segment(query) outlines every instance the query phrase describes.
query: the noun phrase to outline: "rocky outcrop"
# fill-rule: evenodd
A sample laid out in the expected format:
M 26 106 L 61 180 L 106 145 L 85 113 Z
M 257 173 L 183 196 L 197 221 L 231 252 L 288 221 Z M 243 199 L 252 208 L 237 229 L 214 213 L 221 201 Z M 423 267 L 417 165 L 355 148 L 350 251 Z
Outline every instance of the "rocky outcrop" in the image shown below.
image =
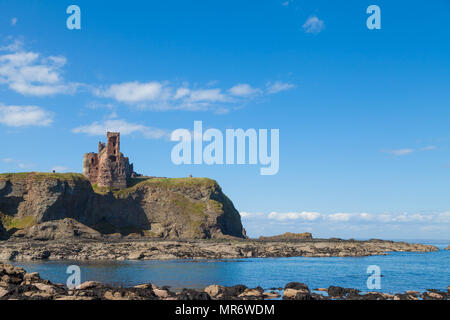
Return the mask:
M 286 284 L 283 294 L 283 300 L 312 300 L 311 292 L 306 284 L 296 282 L 293 282 Z
M 264 237 L 266 236 L 260 236 L 259 239 L 262 240 L 269 240 L 273 241 L 282 240 L 282 241 L 289 240 L 311 240 L 313 239 L 312 234 L 308 232 L 300 233 L 295 233 L 287 232 L 285 233 L 280 235 L 270 236 Z
M 443 250 L 450 250 L 450 245 L 448 246 Z
M 77 239 L 101 239 L 102 235 L 97 231 L 82 224 L 71 218 L 67 218 L 62 220 L 50 221 L 38 224 L 18 231 L 13 234 L 12 238 L 16 239 L 20 238 L 23 239 L 48 240 Z
M 295 282 L 286 284 L 285 289 L 280 291 L 271 289 L 265 290 L 261 287 L 249 288 L 244 285 L 237 285 L 229 287 L 214 285 L 201 289 L 184 288 L 178 291 L 173 291 L 168 287 L 160 287 L 147 283 L 131 287 L 113 287 L 94 281 L 87 281 L 74 288 L 69 288 L 61 284 L 54 284 L 48 280 L 42 279 L 38 273 L 27 273 L 24 269 L 7 264 L 0 264 L 0 300 L 266 300 L 279 298 L 281 292 L 283 300 L 408 300 L 448 300 L 450 296 L 450 291 L 429 289 L 423 293 L 407 291 L 406 293 L 390 294 L 375 292 L 362 293 L 358 290 L 354 289 L 335 287 L 341 289 L 337 290 L 344 293 L 337 296 L 327 296 L 311 291 L 306 284 Z
M 10 234 L 17 230 L 28 228 L 46 222 L 70 218 L 104 234 L 119 233 L 123 235 L 134 233 L 149 237 L 170 239 L 183 238 L 204 238 L 245 237 L 245 231 L 242 226 L 240 216 L 233 204 L 223 193 L 219 185 L 214 180 L 203 178 L 191 178 L 169 179 L 164 178 L 134 179 L 131 183 L 132 187 L 119 190 L 100 188 L 94 189 L 86 178 L 79 174 L 61 174 L 26 173 L 22 174 L 0 174 L 0 219 Z M 48 231 L 56 226 L 51 227 L 47 224 L 32 230 Z M 32 236 L 32 231 L 25 231 L 18 234 Z M 60 232 L 60 235 L 68 234 L 72 232 Z M 64 226 L 60 225 L 56 230 Z
M 0 220 L 0 240 L 4 240 L 8 238 L 8 235 L 6 230 L 3 225 L 3 224 Z
M 409 244 L 404 242 L 380 241 L 348 241 L 344 240 L 338 241 L 320 240 L 291 242 L 247 240 L 204 240 L 174 241 L 150 240 L 138 235 L 130 235 L 124 238 L 115 238 L 121 235 L 111 235 L 99 240 L 82 240 L 77 241 L 73 238 L 66 241 L 61 240 L 41 242 L 31 241 L 25 241 L 18 239 L 0 242 L 0 261 L 23 261 L 47 259 L 52 260 L 138 260 L 191 259 L 228 259 L 266 257 L 293 257 L 297 256 L 312 257 L 348 257 L 378 255 L 385 255 L 390 251 L 407 252 L 429 252 L 439 250 L 435 247 L 430 245 Z

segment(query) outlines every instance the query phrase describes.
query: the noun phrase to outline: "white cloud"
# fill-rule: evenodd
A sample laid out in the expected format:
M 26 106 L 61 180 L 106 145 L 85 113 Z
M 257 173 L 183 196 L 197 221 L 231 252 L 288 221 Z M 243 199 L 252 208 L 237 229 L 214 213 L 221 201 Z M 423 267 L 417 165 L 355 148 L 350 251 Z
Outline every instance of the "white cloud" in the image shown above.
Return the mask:
M 165 130 L 134 123 L 126 122 L 128 121 L 117 119 L 112 120 L 107 120 L 103 122 L 95 122 L 89 125 L 77 127 L 72 130 L 73 133 L 84 133 L 90 135 L 97 135 L 102 136 L 108 131 L 119 132 L 123 135 L 128 135 L 134 133 L 138 133 L 142 134 L 145 138 L 152 139 L 158 139 L 168 137 L 169 133 Z
M 284 213 L 278 212 L 270 212 L 267 216 L 262 213 L 255 213 L 241 212 L 241 216 L 246 218 L 251 217 L 262 217 L 277 221 L 296 220 L 324 223 L 330 221 L 334 223 L 341 222 L 361 225 L 367 223 L 373 224 L 374 223 L 382 224 L 395 223 L 421 223 L 425 222 L 432 223 L 450 222 L 450 211 L 446 212 L 421 214 L 415 213 L 385 214 L 360 213 L 340 213 L 324 214 L 317 212 L 312 212 L 304 211 L 302 212 L 288 212 Z
M 439 231 L 443 233 L 440 237 L 448 235 L 450 223 L 450 211 L 440 212 L 414 213 L 385 213 L 377 214 L 364 212 L 358 213 L 351 213 L 343 212 L 330 214 L 315 212 L 288 212 L 284 213 L 272 212 L 268 214 L 260 213 L 255 214 L 246 212 L 240 214 L 243 218 L 244 224 L 249 235 L 256 236 L 263 234 L 279 234 L 287 231 L 296 232 L 308 230 L 314 234 L 325 237 L 339 234 L 345 237 L 378 238 L 391 232 L 390 238 L 408 238 L 412 234 L 417 236 L 417 232 L 421 230 L 421 228 Z
M 450 223 L 450 211 L 446 211 L 448 212 L 443 212 L 438 214 L 437 221 L 443 223 Z
M 416 150 L 412 149 L 407 148 L 403 149 L 400 149 L 388 150 L 384 152 L 389 153 L 393 155 L 398 156 L 410 154 L 414 152 Z
M 136 81 L 134 82 L 129 82 L 118 84 L 113 84 L 107 89 L 103 91 L 98 91 L 98 94 L 101 96 L 112 98 L 120 102 L 131 103 L 150 101 L 154 101 L 161 97 L 163 90 L 163 84 L 158 82 L 154 82 L 140 83 Z
M 360 219 L 369 221 L 373 219 L 373 215 L 368 213 L 360 213 L 359 216 Z
M 18 20 L 16 17 L 13 17 L 10 22 L 11 25 L 14 26 L 17 24 Z
M 11 44 L 5 47 L 2 47 L 3 51 L 10 51 L 12 52 L 0 55 L 0 83 L 8 85 L 10 89 L 24 95 L 44 96 L 65 93 L 73 93 L 79 85 L 74 83 L 65 83 L 61 75 L 62 71 L 61 69 L 66 63 L 66 58 L 61 56 L 54 56 L 44 57 L 35 52 L 27 52 L 22 49 L 22 43 L 16 40 Z
M 1 46 L 0 49 L 0 51 L 9 51 L 11 52 L 20 50 L 23 46 L 23 42 L 21 40 L 17 39 L 13 39 L 13 41 L 9 44 L 5 46 Z
M 22 169 L 27 169 L 35 166 L 33 165 L 35 164 L 22 163 L 18 163 L 18 165 L 17 166 Z
M 306 33 L 317 34 L 321 32 L 325 27 L 324 21 L 319 19 L 317 16 L 313 15 L 314 16 L 309 17 L 303 25 L 303 28 Z
M 12 158 L 4 158 L 3 157 L 2 162 L 9 164 L 12 164 L 16 166 L 21 169 L 23 169 L 30 168 L 34 166 L 34 164 L 26 163 L 22 162 L 21 160 L 17 160 Z
M 203 89 L 191 91 L 189 97 L 189 101 L 196 102 L 202 101 L 209 102 L 223 102 L 227 101 L 226 95 L 222 94 L 221 89 L 214 88 L 216 89 Z
M 295 87 L 295 85 L 287 83 L 279 82 L 281 81 L 277 81 L 274 83 L 269 83 L 267 84 L 267 88 L 266 90 L 268 94 L 274 94 L 283 91 L 289 90 Z
M 0 104 L 0 123 L 4 125 L 12 127 L 35 126 L 46 126 L 50 125 L 53 121 L 53 113 L 45 110 L 37 106 L 5 106 Z
M 437 149 L 437 147 L 432 145 L 428 146 L 427 146 L 416 149 L 412 148 L 407 148 L 397 149 L 387 150 L 383 152 L 388 153 L 393 155 L 396 156 L 401 156 L 411 154 L 418 151 L 429 151 Z
M 191 91 L 190 89 L 186 88 L 182 87 L 184 88 L 178 88 L 176 91 L 176 95 L 175 93 L 174 99 L 179 99 L 185 97 L 189 95 Z
M 252 213 L 244 212 L 240 212 L 241 217 L 244 219 L 251 218 L 255 218 L 264 217 L 265 215 L 264 213 L 260 212 Z
M 328 218 L 333 221 L 349 221 L 352 216 L 352 214 L 346 213 L 334 213 L 336 214 L 332 214 L 328 215 Z
M 130 104 L 142 109 L 148 109 L 164 111 L 167 110 L 180 110 L 201 111 L 212 110 L 219 114 L 227 113 L 233 106 L 243 103 L 257 95 L 263 94 L 263 90 L 252 86 L 248 84 L 239 83 L 227 90 L 220 88 L 204 88 L 198 87 L 190 88 L 188 84 L 184 83 L 179 87 L 168 82 L 161 82 L 155 81 L 144 83 L 137 81 L 114 84 L 104 88 L 94 90 L 94 94 L 101 97 L 110 98 L 122 103 Z M 267 84 L 267 93 L 272 94 L 293 88 L 295 85 L 279 82 Z
M 318 219 L 321 215 L 320 213 L 316 212 L 301 212 L 300 215 L 304 220 L 313 221 Z
M 437 147 L 432 145 L 428 146 L 426 146 L 419 149 L 419 151 L 428 151 L 437 149 Z
M 238 84 L 229 89 L 230 94 L 234 96 L 245 97 L 250 96 L 261 93 L 261 91 L 260 89 L 251 87 L 249 84 Z
M 316 212 L 308 212 L 304 211 L 299 213 L 297 212 L 291 212 L 283 213 L 275 212 L 271 212 L 268 216 L 269 219 L 274 219 L 279 221 L 290 220 L 296 220 L 300 219 L 308 221 L 312 221 L 316 220 L 320 218 L 321 214 Z

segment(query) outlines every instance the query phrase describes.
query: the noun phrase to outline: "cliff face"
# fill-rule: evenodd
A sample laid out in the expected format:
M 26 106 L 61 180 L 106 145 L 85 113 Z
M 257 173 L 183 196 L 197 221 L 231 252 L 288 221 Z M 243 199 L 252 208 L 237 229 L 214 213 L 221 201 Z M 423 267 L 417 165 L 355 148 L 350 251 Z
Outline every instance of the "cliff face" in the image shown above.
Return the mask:
M 224 195 L 219 185 L 214 180 L 203 178 L 155 179 L 135 179 L 132 187 L 118 191 L 111 191 L 100 188 L 93 189 L 89 181 L 80 174 L 63 174 L 26 173 L 22 174 L 0 174 L 0 219 L 10 234 L 19 229 L 27 229 L 44 222 L 71 218 L 102 233 L 119 233 L 123 234 L 136 233 L 149 237 L 174 238 L 222 238 L 226 236 L 245 237 L 245 232 L 242 226 L 240 216 L 230 200 Z M 0 238 L 2 232 L 0 226 Z
M 1 221 L 0 222 L 0 240 L 3 240 L 7 238 L 7 233 Z
M 264 237 L 266 236 L 260 236 L 259 239 L 262 240 L 268 240 L 273 241 L 280 240 L 284 241 L 285 240 L 312 240 L 312 234 L 308 232 L 300 233 L 295 233 L 287 232 L 285 233 L 280 235 L 270 236 Z

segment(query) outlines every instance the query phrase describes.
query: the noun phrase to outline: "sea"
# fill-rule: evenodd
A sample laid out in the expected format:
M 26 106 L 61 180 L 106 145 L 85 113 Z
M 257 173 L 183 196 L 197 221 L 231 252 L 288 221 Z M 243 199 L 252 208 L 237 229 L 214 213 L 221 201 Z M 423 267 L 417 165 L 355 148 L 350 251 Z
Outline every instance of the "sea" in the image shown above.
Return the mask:
M 436 252 L 421 253 L 409 252 L 391 252 L 386 255 L 362 257 L 300 257 L 278 258 L 259 258 L 212 260 L 116 261 L 99 262 L 79 261 L 52 261 L 18 262 L 13 264 L 24 268 L 28 272 L 39 272 L 40 276 L 53 282 L 65 284 L 69 276 L 68 267 L 74 264 L 80 268 L 81 282 L 93 280 L 110 285 L 128 287 L 144 283 L 152 283 L 159 286 L 169 286 L 175 290 L 182 288 L 203 288 L 212 284 L 228 286 L 242 284 L 252 288 L 259 286 L 265 289 L 282 288 L 286 283 L 294 281 L 307 284 L 311 289 L 326 288 L 331 285 L 358 289 L 363 292 L 376 291 L 388 293 L 400 293 L 409 290 L 425 291 L 427 289 L 447 290 L 450 285 L 450 250 L 443 250 L 449 243 L 434 243 L 440 250 Z M 368 278 L 374 275 L 374 269 L 380 272 L 379 283 Z

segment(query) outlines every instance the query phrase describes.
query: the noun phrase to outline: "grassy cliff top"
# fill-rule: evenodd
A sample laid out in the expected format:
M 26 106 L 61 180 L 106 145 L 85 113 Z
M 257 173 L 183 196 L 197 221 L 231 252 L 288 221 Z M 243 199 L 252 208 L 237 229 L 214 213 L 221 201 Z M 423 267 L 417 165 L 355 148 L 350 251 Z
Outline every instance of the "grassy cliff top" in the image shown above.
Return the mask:
M 148 186 L 161 187 L 165 188 L 180 187 L 214 187 L 218 185 L 218 184 L 215 180 L 207 178 L 192 178 L 138 178 L 130 179 L 128 188 L 113 192 L 117 195 L 121 196 L 125 196 L 134 191 L 139 187 Z
M 0 180 L 21 180 L 31 178 L 38 180 L 43 179 L 54 179 L 62 181 L 86 180 L 87 180 L 82 174 L 74 173 L 56 173 L 34 172 L 23 172 L 21 173 L 4 173 L 0 174 Z
M 181 187 L 183 188 L 188 187 L 214 187 L 219 185 L 215 180 L 207 178 L 147 178 L 143 177 L 141 178 L 135 178 L 129 179 L 128 183 L 129 187 L 124 189 L 117 190 L 113 190 L 109 188 L 105 187 L 100 187 L 95 184 L 92 186 L 95 192 L 99 194 L 105 194 L 111 192 L 115 195 L 120 196 L 127 196 L 134 191 L 139 188 L 145 186 L 149 186 L 166 188 Z
M 126 196 L 138 188 L 146 185 L 150 186 L 167 188 L 178 187 L 186 188 L 187 187 L 214 187 L 219 185 L 215 180 L 207 178 L 156 178 L 140 177 L 131 179 L 128 182 L 129 188 L 118 190 L 112 190 L 112 189 L 95 185 L 92 186 L 95 192 L 99 194 L 105 194 L 110 192 L 110 191 L 119 196 Z M 19 181 L 27 179 L 43 180 L 50 179 L 66 182 L 81 181 L 89 181 L 82 174 L 76 173 L 56 173 L 34 172 L 23 172 L 21 173 L 4 173 L 0 174 L 0 181 L 10 180 L 11 181 Z

